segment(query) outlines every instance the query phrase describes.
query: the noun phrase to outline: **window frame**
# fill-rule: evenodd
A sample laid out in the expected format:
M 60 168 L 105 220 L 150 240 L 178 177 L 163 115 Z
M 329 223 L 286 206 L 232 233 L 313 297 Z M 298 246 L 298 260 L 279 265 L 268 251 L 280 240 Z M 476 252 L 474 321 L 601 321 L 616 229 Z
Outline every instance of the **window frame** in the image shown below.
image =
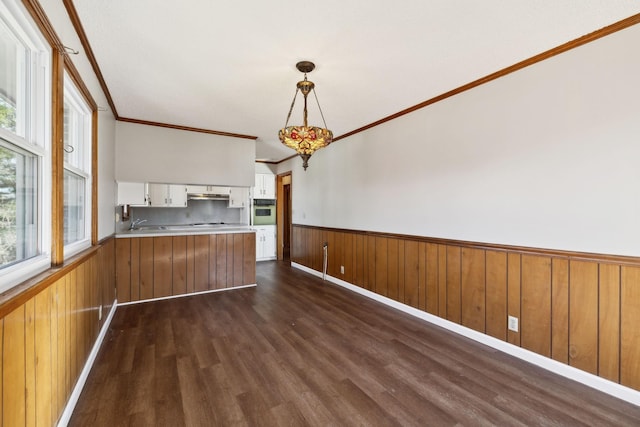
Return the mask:
M 93 203 L 93 179 L 92 160 L 94 155 L 93 150 L 93 113 L 92 102 L 85 97 L 73 73 L 65 68 L 63 78 L 63 94 L 62 105 L 69 104 L 74 111 L 72 126 L 80 124 L 80 134 L 71 135 L 74 143 L 78 143 L 82 145 L 67 147 L 64 141 L 62 148 L 67 155 L 63 156 L 63 193 L 64 191 L 64 176 L 67 171 L 84 179 L 83 215 L 84 219 L 84 238 L 64 244 L 63 251 L 64 260 L 90 247 L 92 243 Z M 67 133 L 65 118 L 63 113 L 63 135 Z M 66 216 L 63 210 L 61 221 L 65 222 Z M 64 241 L 64 232 L 59 238 Z M 74 151 L 68 153 L 69 149 Z
M 0 137 L 10 145 L 36 156 L 35 179 L 37 190 L 35 211 L 36 215 L 37 252 L 35 256 L 8 265 L 0 269 L 0 293 L 10 289 L 19 283 L 49 268 L 51 264 L 52 220 L 51 204 L 52 182 L 51 130 L 52 116 L 52 55 L 52 48 L 36 23 L 20 1 L 6 0 L 0 3 L 0 18 L 11 34 L 25 49 L 24 74 L 15 76 L 18 81 L 24 80 L 21 87 L 16 87 L 16 92 L 22 91 L 22 105 L 17 105 L 18 113 L 23 117 L 17 118 L 16 133 L 0 127 Z

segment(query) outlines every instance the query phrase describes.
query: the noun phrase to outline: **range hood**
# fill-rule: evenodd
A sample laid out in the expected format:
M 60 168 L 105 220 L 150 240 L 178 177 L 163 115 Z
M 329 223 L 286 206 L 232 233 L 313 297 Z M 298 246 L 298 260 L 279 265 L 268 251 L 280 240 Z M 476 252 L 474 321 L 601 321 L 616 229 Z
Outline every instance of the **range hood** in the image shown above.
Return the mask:
M 229 199 L 229 194 L 222 194 L 202 193 L 188 193 L 187 196 L 188 200 L 223 200 L 228 201 Z

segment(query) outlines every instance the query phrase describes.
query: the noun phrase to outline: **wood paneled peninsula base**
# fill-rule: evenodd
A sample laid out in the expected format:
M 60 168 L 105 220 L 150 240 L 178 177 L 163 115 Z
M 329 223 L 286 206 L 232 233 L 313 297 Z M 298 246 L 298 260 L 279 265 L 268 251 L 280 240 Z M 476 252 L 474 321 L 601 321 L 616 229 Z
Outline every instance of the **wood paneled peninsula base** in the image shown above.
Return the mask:
M 255 261 L 256 248 L 255 233 L 250 227 L 194 233 L 185 232 L 154 234 L 143 237 L 137 234 L 125 233 L 116 236 L 116 282 L 118 303 L 135 302 L 252 285 L 256 284 Z

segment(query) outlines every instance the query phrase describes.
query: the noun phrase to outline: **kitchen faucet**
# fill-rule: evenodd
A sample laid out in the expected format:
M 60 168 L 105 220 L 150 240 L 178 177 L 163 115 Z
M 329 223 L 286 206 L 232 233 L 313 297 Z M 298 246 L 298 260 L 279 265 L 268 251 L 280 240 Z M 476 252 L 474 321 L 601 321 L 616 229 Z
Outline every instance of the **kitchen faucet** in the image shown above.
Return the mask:
M 129 230 L 135 230 L 141 224 L 147 221 L 146 219 L 136 219 L 132 220 L 130 225 Z

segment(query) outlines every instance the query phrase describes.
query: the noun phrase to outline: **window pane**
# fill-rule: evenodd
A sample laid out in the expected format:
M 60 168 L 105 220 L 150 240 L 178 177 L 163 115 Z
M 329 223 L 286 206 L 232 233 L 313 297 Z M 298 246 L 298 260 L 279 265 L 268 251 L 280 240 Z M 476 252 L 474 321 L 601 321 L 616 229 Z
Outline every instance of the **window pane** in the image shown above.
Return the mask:
M 85 191 L 86 179 L 82 176 L 65 169 L 64 174 L 64 245 L 85 239 Z
M 7 144 L 1 144 L 0 149 L 0 269 L 15 263 L 37 255 L 37 193 L 35 185 L 37 181 L 37 157 Z
M 25 105 L 22 105 L 24 100 L 25 72 L 25 66 L 26 48 L 15 39 L 2 21 L 0 21 L 0 127 L 18 134 L 24 137 L 24 117 Z
M 89 173 L 89 160 L 86 155 L 87 144 L 90 144 L 90 125 L 91 113 L 85 102 L 80 95 L 75 85 L 65 75 L 65 90 L 63 114 L 64 125 L 63 129 L 64 159 L 65 163 L 85 172 Z

